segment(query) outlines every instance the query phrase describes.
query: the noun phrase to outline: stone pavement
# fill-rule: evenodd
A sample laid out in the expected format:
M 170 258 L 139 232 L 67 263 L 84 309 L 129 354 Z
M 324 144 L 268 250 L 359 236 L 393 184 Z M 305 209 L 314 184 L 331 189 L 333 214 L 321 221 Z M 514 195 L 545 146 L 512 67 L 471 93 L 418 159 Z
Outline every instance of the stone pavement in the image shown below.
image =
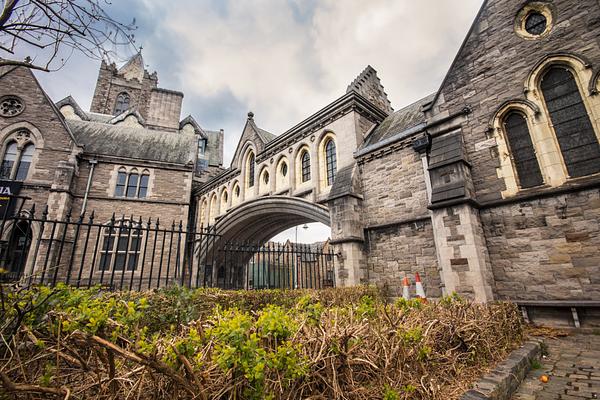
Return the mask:
M 547 355 L 540 360 L 541 368 L 531 370 L 517 391 L 513 396 L 511 400 L 567 400 L 600 399 L 600 335 L 591 335 L 578 334 L 565 337 L 555 338 L 544 338 L 544 342 L 547 347 Z M 541 375 L 547 375 L 549 379 L 548 383 L 543 383 L 539 380 Z

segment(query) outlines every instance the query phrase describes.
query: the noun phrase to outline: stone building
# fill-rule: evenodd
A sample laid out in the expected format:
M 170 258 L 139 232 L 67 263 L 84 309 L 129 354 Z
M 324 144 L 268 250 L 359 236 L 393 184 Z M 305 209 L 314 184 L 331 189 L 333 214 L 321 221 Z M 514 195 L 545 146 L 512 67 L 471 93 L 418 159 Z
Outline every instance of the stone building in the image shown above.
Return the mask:
M 600 9 L 596 0 L 575 1 L 569 0 L 539 1 L 485 0 L 439 91 L 394 112 L 374 70 L 369 66 L 350 84 L 346 94 L 280 135 L 272 135 L 257 127 L 251 112 L 230 168 L 197 189 L 199 224 L 215 224 L 225 236 L 264 240 L 283 229 L 303 222 L 327 220 L 332 230 L 331 246 L 336 246 L 336 282 L 343 285 L 373 283 L 386 288 L 393 296 L 401 293 L 401 277 L 420 272 L 429 295 L 435 297 L 454 292 L 485 302 L 493 299 L 587 301 L 600 299 L 600 152 L 598 143 L 600 136 Z
M 157 73 L 149 74 L 144 66 L 142 56 L 138 53 L 121 68 L 102 62 L 90 112 L 83 111 L 71 96 L 53 103 L 29 69 L 21 67 L 4 67 L 0 72 L 0 142 L 2 158 L 1 181 L 19 191 L 11 193 L 27 200 L 24 205 L 24 211 L 35 204 L 39 214 L 47 204 L 47 219 L 65 220 L 69 216 L 75 221 L 80 214 L 93 212 L 96 223 L 109 223 L 114 214 L 117 225 L 121 220 L 127 225 L 160 217 L 164 224 L 181 221 L 186 227 L 190 216 L 190 202 L 192 187 L 204 181 L 221 166 L 223 154 L 223 131 L 209 131 L 201 128 L 191 115 L 181 119 L 182 93 L 159 88 Z M 36 233 L 3 224 L 3 263 L 9 270 L 20 269 L 29 272 L 35 270 L 33 265 L 17 265 L 23 253 L 29 251 Z M 122 269 L 125 260 L 114 256 L 108 269 Z
M 83 112 L 71 97 L 52 104 L 29 71 L 19 67 L 0 71 L 0 136 L 3 158 L 3 177 L 24 182 L 21 193 L 49 206 L 52 215 L 63 218 L 69 210 L 96 209 L 106 221 L 114 210 L 126 215 L 133 213 L 192 221 L 191 225 L 212 227 L 220 239 L 206 244 L 205 254 L 220 248 L 221 242 L 241 241 L 263 244 L 283 230 L 315 220 L 330 225 L 336 285 L 377 284 L 393 295 L 401 294 L 401 278 L 420 273 L 429 297 L 455 292 L 482 302 L 498 299 L 579 304 L 600 300 L 600 8 L 597 0 L 485 0 L 438 91 L 394 112 L 375 70 L 369 66 L 352 81 L 341 96 L 278 136 L 258 126 L 259 117 L 250 112 L 229 168 L 222 168 L 223 132 L 202 129 L 191 116 L 180 120 L 182 93 L 158 88 L 156 75 L 146 71 L 140 54 L 120 68 L 102 63 L 90 112 Z M 220 267 L 210 269 L 217 283 Z

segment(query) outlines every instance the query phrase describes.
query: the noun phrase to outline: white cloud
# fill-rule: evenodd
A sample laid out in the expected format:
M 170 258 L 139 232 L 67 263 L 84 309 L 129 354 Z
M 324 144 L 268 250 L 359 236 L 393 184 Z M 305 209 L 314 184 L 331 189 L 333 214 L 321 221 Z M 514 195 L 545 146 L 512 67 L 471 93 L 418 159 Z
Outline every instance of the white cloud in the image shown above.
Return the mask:
M 395 109 L 436 91 L 472 22 L 482 0 L 319 0 L 235 0 L 174 0 L 167 3 L 159 0 L 135 0 L 128 7 L 118 2 L 119 12 L 137 14 L 140 27 L 137 40 L 144 44 L 145 62 L 159 74 L 161 86 L 185 91 L 184 110 L 193 114 L 202 125 L 209 129 L 226 128 L 225 159 L 228 166 L 245 122 L 245 112 L 254 111 L 258 125 L 278 135 L 343 94 L 348 84 L 369 64 L 377 70 Z M 85 67 L 76 69 L 77 85 L 72 84 L 74 68 L 68 67 L 59 73 L 43 77 L 45 85 L 56 100 L 74 90 L 81 104 L 89 105 L 89 98 L 83 98 L 82 88 L 86 88 L 91 98 L 97 72 L 97 62 L 81 61 L 72 64 Z M 122 20 L 128 20 L 134 15 L 124 15 Z

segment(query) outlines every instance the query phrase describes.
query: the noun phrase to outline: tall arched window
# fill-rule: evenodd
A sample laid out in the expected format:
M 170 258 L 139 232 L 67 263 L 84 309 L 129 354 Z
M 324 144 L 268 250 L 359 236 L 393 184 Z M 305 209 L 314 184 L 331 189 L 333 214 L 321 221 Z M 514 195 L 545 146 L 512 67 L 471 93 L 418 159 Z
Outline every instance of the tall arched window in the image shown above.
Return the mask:
M 254 186 L 254 182 L 255 162 L 255 158 L 254 153 L 250 153 L 249 157 L 248 158 L 247 172 L 248 176 L 247 177 L 248 187 L 252 187 Z
M 336 173 L 337 169 L 337 164 L 336 147 L 334 141 L 331 139 L 329 139 L 325 146 L 326 165 L 327 171 L 327 186 L 332 185 L 335 178 Z
M 519 182 L 522 188 L 527 188 L 537 186 L 542 184 L 543 180 L 531 138 L 525 115 L 517 111 L 510 111 L 503 120 L 503 125 L 510 149 L 510 152 L 515 166 Z
M 22 149 L 18 148 L 17 142 L 13 141 L 8 143 L 5 151 L 0 168 L 0 178 L 7 179 L 12 179 L 22 181 L 27 178 L 28 172 L 33 159 L 33 155 L 35 151 L 35 145 L 31 142 L 26 144 Z
M 128 271 L 135 271 L 138 264 L 142 240 L 143 230 L 139 223 L 127 219 L 123 220 L 115 221 L 114 225 L 108 224 L 103 230 L 103 241 L 101 253 L 98 266 L 99 270 L 109 270 L 122 271 L 126 269 Z
M 8 144 L 5 151 L 0 169 L 0 177 L 4 179 L 12 179 L 12 171 L 17 158 L 17 143 L 13 141 Z
M 115 105 L 114 114 L 114 115 L 118 115 L 129 109 L 130 101 L 130 95 L 125 92 L 121 92 L 117 97 Z
M 20 181 L 25 180 L 28 174 L 28 171 L 32 161 L 35 148 L 35 146 L 33 143 L 29 143 L 22 149 L 16 173 L 15 179 Z
M 565 67 L 555 66 L 546 71 L 541 80 L 541 88 L 552 123 L 567 170 L 570 177 L 579 177 L 600 172 L 600 146 L 577 84 L 572 72 Z
M 310 180 L 311 179 L 310 162 L 310 156 L 308 152 L 309 151 L 304 151 L 301 157 L 301 170 L 302 182 L 306 182 Z

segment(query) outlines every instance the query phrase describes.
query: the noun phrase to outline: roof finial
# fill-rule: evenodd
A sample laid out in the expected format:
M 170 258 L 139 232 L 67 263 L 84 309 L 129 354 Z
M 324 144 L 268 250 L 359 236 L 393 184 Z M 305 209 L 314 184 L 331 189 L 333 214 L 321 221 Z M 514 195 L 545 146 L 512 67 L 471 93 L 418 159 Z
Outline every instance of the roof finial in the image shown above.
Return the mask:
M 248 116 L 248 120 L 253 120 L 254 114 L 252 111 L 249 111 L 247 115 Z

